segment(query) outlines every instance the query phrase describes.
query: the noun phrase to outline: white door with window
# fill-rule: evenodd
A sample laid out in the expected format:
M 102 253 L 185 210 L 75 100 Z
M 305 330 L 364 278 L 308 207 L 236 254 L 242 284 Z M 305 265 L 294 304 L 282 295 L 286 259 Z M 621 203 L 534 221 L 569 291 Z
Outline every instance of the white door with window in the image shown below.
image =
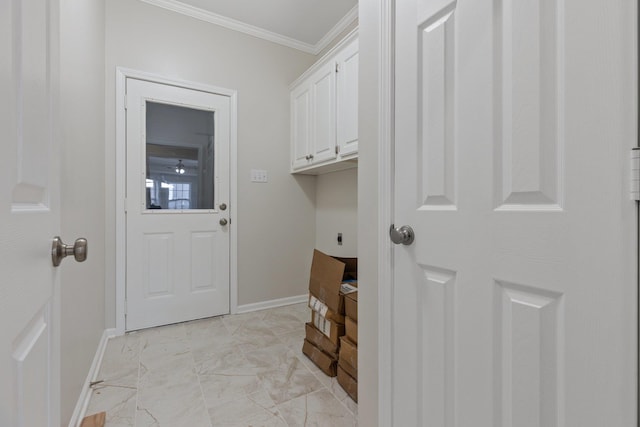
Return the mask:
M 395 1 L 395 164 L 394 237 L 400 243 L 394 247 L 392 410 L 393 426 L 466 427 L 591 427 L 636 425 L 637 384 L 637 264 L 635 206 L 628 198 L 628 153 L 636 143 L 636 2 L 585 0 L 405 0 Z M 413 228 L 415 240 L 409 244 L 410 231 L 402 226 Z
M 58 275 L 52 264 L 51 250 L 52 238 L 60 232 L 60 183 L 58 125 L 57 115 L 58 105 L 58 1 L 0 1 L 0 137 L 2 144 L 0 163 L 0 425 L 25 427 L 58 426 L 60 418 L 60 360 L 59 301 L 60 295 Z
M 126 82 L 126 157 L 127 171 L 126 190 L 126 330 L 132 330 L 174 323 L 229 313 L 229 261 L 230 257 L 229 236 L 230 221 L 229 188 L 230 96 L 129 78 Z

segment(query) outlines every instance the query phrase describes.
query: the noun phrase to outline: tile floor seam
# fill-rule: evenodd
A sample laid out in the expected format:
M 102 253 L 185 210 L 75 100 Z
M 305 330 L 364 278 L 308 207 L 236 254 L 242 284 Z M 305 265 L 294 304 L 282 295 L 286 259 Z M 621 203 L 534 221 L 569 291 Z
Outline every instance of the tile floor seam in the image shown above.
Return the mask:
M 309 370 L 314 377 L 322 384 L 324 388 L 326 388 L 329 393 L 334 396 L 337 401 L 344 407 L 348 410 L 347 411 L 355 416 L 356 414 L 344 404 L 344 399 L 341 399 L 335 394 L 333 390 L 328 387 L 322 382 L 322 378 L 318 376 L 321 374 L 321 373 L 326 376 L 322 371 L 317 371 L 319 372 L 315 373 L 307 366 L 303 362 L 303 366 Z M 351 397 L 347 395 L 346 399 L 351 399 Z M 358 403 L 354 401 L 354 403 L 356 403 L 357 404 Z M 305 357 L 307 356 L 302 355 Z M 335 377 L 330 377 L 333 378 Z
M 201 380 L 201 376 L 197 369 L 196 364 L 195 358 L 192 347 L 191 342 L 189 344 L 189 350 L 194 366 L 194 372 L 196 376 L 198 382 L 198 386 L 200 391 L 200 395 L 202 399 L 202 403 L 205 409 L 209 423 L 209 427 L 213 427 L 213 423 L 209 414 L 207 406 L 206 400 L 203 389 Z
M 136 388 L 136 395 L 134 408 L 133 427 L 137 427 L 138 410 L 140 391 L 140 383 L 141 367 L 142 363 L 141 359 L 142 355 L 142 340 L 138 335 L 137 344 L 137 365 Z
M 350 413 L 355 416 L 355 414 L 347 406 L 344 402 L 344 399 L 340 399 L 334 392 L 333 390 L 325 385 L 319 375 L 321 371 L 315 373 L 304 363 L 302 363 L 302 366 L 315 377 L 322 386 L 320 389 L 307 393 L 307 395 L 310 394 L 315 393 L 322 390 L 322 388 L 326 389 L 346 410 Z M 276 337 L 285 348 L 286 344 L 280 339 L 280 335 L 284 335 L 285 333 L 278 335 L 276 333 Z M 278 405 L 283 404 L 301 396 L 298 396 L 279 403 Z M 351 397 L 347 396 L 345 399 Z M 327 375 L 323 373 L 325 376 Z
M 133 340 L 138 351 L 135 356 L 137 373 L 135 387 L 123 387 L 135 391 L 132 427 L 142 426 L 143 419 L 139 415 L 143 366 L 143 350 L 155 344 L 170 345 L 184 339 L 194 371 L 194 377 L 198 382 L 199 398 L 203 405 L 209 427 L 215 426 L 210 410 L 204 384 L 205 373 L 198 370 L 193 346 L 200 348 L 197 341 L 220 336 L 217 330 L 220 324 L 231 340 L 232 346 L 244 360 L 248 369 L 256 379 L 256 390 L 252 395 L 249 389 L 240 390 L 240 394 L 228 401 L 238 402 L 250 396 L 251 406 L 259 408 L 270 421 L 258 421 L 254 418 L 233 425 L 244 426 L 245 422 L 276 424 L 291 427 L 300 427 L 302 413 L 296 400 L 303 398 L 305 403 L 304 418 L 313 424 L 337 402 L 335 421 L 339 424 L 357 425 L 357 402 L 353 412 L 348 405 L 349 396 L 339 392 L 337 382 L 326 376 L 320 377 L 321 371 L 312 368 L 312 361 L 305 356 L 294 342 L 304 339 L 304 325 L 310 312 L 306 304 L 302 303 L 285 310 L 279 308 L 263 310 L 258 314 L 247 313 L 236 319 L 232 315 L 209 319 L 199 319 L 203 323 L 183 322 L 175 329 L 152 328 L 148 334 L 143 333 Z M 275 372 L 282 361 L 305 368 L 297 372 L 303 377 L 310 375 L 304 388 L 311 391 L 290 398 L 291 392 L 282 392 L 293 385 L 287 382 L 271 381 L 267 385 L 263 376 L 257 373 L 260 368 Z M 209 384 L 208 388 L 215 394 L 209 396 L 216 399 L 214 395 L 227 388 Z M 272 347 L 280 347 L 272 352 L 255 353 L 251 359 L 248 354 Z M 262 330 L 268 330 L 273 339 L 260 340 Z M 256 393 L 262 393 L 271 403 L 258 402 Z M 239 403 L 235 413 L 243 413 L 243 404 Z M 277 403 L 271 396 L 287 399 Z M 317 385 L 309 387 L 312 378 Z M 151 358 L 152 365 L 156 365 L 158 361 Z M 245 376 L 229 373 L 230 377 Z M 212 355 L 205 355 L 206 360 L 211 360 Z M 115 383 L 107 386 L 118 387 Z M 124 348 L 129 343 L 125 339 Z M 264 359 L 264 365 L 258 362 Z M 161 420 L 156 422 L 161 426 Z M 272 395 L 271 388 L 276 394 Z M 234 422 L 232 418 L 226 420 Z

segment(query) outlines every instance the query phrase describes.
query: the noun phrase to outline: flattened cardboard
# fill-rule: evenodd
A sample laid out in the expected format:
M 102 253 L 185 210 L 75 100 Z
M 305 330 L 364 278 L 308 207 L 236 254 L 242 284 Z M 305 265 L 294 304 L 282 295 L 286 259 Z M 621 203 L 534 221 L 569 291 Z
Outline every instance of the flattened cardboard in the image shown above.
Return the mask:
M 358 304 L 358 292 L 356 292 L 345 295 L 345 312 L 347 316 L 351 318 L 357 322 L 358 316 L 357 318 Z
M 357 403 L 358 397 L 358 391 L 357 380 L 352 377 L 340 366 L 338 366 L 337 371 L 337 380 L 338 382 L 349 396 Z
M 344 362 L 351 366 L 356 372 L 349 372 L 351 376 L 357 379 L 358 359 L 357 345 L 350 340 L 346 337 L 342 337 L 340 346 L 339 357 L 340 363 Z M 345 370 L 349 370 L 345 368 Z
M 336 322 L 325 318 L 316 312 L 312 311 L 312 321 L 313 325 L 327 337 L 331 342 L 337 346 L 340 342 L 340 337 L 345 335 L 345 325 Z
M 317 250 L 314 250 L 310 275 L 309 290 L 311 294 L 327 305 L 330 310 L 339 314 L 344 314 L 344 297 L 340 295 L 340 285 L 342 281 L 346 265 L 342 262 Z
M 350 318 L 351 317 L 346 317 L 345 320 L 345 327 L 346 335 L 351 341 L 357 345 L 358 341 L 358 327 L 357 322 Z
M 310 341 L 314 345 L 333 358 L 337 360 L 338 356 L 338 345 L 334 343 L 319 330 L 310 322 L 305 324 L 306 332 L 306 340 Z
M 302 350 L 307 357 L 314 362 L 314 364 L 326 374 L 330 377 L 335 377 L 337 374 L 337 361 L 312 344 L 311 342 L 305 339 Z

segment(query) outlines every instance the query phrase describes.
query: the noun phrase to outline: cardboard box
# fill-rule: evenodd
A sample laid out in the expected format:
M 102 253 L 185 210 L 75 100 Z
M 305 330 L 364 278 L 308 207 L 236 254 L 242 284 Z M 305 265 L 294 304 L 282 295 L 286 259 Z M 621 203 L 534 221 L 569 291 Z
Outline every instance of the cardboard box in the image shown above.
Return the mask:
M 345 311 L 346 315 L 357 322 L 358 317 L 357 316 L 358 292 L 356 292 L 345 295 Z
M 337 374 L 337 363 L 336 359 L 331 357 L 315 346 L 309 341 L 305 339 L 302 350 L 305 355 L 320 369 L 327 375 L 334 378 Z
M 348 368 L 344 368 L 351 376 L 357 379 L 358 359 L 357 345 L 350 340 L 346 337 L 342 337 L 341 340 L 339 355 L 339 361 L 341 364 L 345 363 L 354 369 L 350 372 Z
M 357 258 L 334 257 L 334 259 L 344 263 L 345 267 L 343 276 L 343 280 L 353 280 L 357 281 L 357 262 Z M 356 282 L 355 286 L 357 286 L 357 282 Z
M 316 312 L 312 311 L 312 322 L 315 327 L 320 331 L 334 344 L 338 346 L 340 342 L 340 337 L 344 336 L 345 332 L 345 325 L 336 322 L 325 318 Z
M 346 335 L 351 341 L 357 345 L 358 341 L 358 326 L 356 321 L 349 317 L 345 317 L 345 327 Z
M 310 322 L 305 324 L 306 332 L 306 340 L 310 341 L 313 345 L 329 355 L 333 358 L 337 360 L 338 356 L 338 345 L 334 343 L 319 330 L 314 327 L 313 323 Z
M 335 321 L 336 323 L 345 324 L 345 317 L 343 314 L 339 314 L 328 309 L 328 306 L 311 294 L 309 294 L 309 301 L 308 305 L 310 309 L 318 313 L 325 318 L 331 320 Z
M 357 380 L 352 377 L 340 366 L 338 366 L 337 371 L 337 380 L 338 382 L 349 396 L 357 403 L 358 397 L 358 391 Z
M 328 307 L 328 310 L 340 315 L 344 315 L 344 296 L 341 292 L 341 285 L 344 279 L 357 279 L 357 258 L 335 258 L 325 254 L 317 250 L 314 250 L 310 275 L 309 292 Z
M 338 367 L 342 368 L 343 370 L 356 380 L 357 380 L 357 369 L 356 369 L 347 362 L 339 358 L 338 361 Z

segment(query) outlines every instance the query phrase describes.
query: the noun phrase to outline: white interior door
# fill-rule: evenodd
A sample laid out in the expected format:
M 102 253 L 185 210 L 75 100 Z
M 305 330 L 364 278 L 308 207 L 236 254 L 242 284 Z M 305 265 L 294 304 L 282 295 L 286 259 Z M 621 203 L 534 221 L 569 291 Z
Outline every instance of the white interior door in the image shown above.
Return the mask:
M 393 357 L 393 426 L 553 427 L 636 426 L 637 330 L 636 228 L 634 203 L 628 200 L 628 152 L 636 142 L 636 3 L 589 0 L 396 0 L 395 45 L 395 186 L 394 219 L 396 226 L 410 225 L 416 233 L 413 245 L 394 245 Z
M 133 330 L 229 313 L 229 227 L 229 176 L 230 98 L 223 95 L 128 78 L 127 83 L 127 198 L 126 221 L 127 233 L 126 292 L 127 301 L 126 330 Z
M 0 1 L 0 130 L 3 152 L 0 158 L 0 329 L 0 426 L 60 426 L 59 397 L 59 289 L 50 251 L 52 238 L 60 232 L 59 159 L 56 112 L 58 99 L 58 48 L 58 1 L 35 0 L 25 1 Z

